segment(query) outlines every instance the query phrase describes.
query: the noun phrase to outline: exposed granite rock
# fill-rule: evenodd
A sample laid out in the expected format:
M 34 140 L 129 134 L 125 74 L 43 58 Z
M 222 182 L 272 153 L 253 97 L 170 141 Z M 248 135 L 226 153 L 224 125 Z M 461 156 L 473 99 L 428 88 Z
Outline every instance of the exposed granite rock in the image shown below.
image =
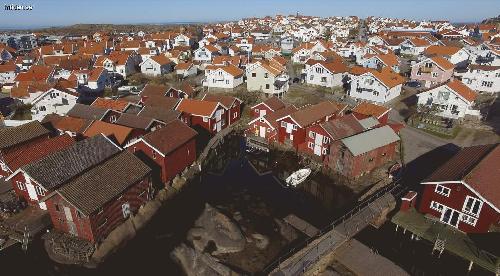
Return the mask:
M 262 250 L 264 250 L 269 244 L 269 238 L 261 234 L 256 233 L 251 235 L 255 242 L 256 247 Z
M 192 242 L 195 249 L 200 252 L 211 251 L 210 253 L 214 255 L 239 252 L 243 250 L 245 246 L 246 240 L 239 227 L 226 216 L 218 211 L 210 205 L 206 204 L 205 209 L 199 218 L 196 220 L 195 225 L 189 232 L 187 238 Z
M 217 259 L 209 255 L 210 254 L 200 252 L 190 247 L 183 243 L 179 246 L 174 249 L 171 254 L 174 259 L 176 259 L 183 268 L 184 272 L 189 276 L 196 276 L 201 275 L 212 276 L 216 276 L 220 275 L 225 276 L 240 275 L 223 264 L 219 263 Z

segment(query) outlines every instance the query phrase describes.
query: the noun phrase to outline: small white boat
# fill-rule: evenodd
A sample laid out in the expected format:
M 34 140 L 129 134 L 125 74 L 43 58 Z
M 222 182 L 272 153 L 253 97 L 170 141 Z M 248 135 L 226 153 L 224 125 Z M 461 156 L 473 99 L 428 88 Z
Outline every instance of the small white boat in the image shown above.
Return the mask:
M 295 187 L 297 186 L 305 180 L 311 173 L 311 169 L 307 168 L 303 168 L 305 169 L 301 169 L 293 173 L 287 178 L 286 179 L 286 183 L 291 186 Z

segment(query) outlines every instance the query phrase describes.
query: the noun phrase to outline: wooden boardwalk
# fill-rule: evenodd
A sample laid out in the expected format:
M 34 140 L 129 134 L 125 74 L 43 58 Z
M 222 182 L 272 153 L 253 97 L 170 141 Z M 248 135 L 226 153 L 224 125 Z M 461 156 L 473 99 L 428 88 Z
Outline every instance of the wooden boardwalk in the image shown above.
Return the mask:
M 231 125 L 220 131 L 211 138 L 206 146 L 203 151 L 198 158 L 198 163 L 201 166 L 210 153 L 211 149 L 215 148 L 219 145 L 224 142 L 224 137 L 231 133 L 232 129 L 232 125 Z
M 326 255 L 334 252 L 383 213 L 395 199 L 392 193 L 398 191 L 405 190 L 396 182 L 387 186 L 361 203 L 361 204 L 342 217 L 335 221 L 326 229 L 320 232 L 320 234 L 310 239 L 293 249 L 289 252 L 270 265 L 264 272 L 274 275 L 302 275 L 322 258 Z
M 385 276 L 400 275 L 404 276 L 409 274 L 404 270 L 386 258 L 374 252 L 369 248 L 360 242 L 352 238 L 337 249 L 334 254 L 334 258 L 356 275 L 363 276 Z
M 302 232 L 308 236 L 308 237 L 312 237 L 316 236 L 319 232 L 319 230 L 318 229 L 307 222 L 298 217 L 293 214 L 291 214 L 286 217 L 283 220 L 290 225 L 296 229 Z

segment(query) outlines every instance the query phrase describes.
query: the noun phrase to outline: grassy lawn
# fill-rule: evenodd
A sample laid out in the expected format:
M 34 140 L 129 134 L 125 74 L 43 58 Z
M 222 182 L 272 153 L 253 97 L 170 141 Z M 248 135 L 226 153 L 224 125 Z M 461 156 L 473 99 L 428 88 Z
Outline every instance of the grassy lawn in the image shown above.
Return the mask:
M 455 127 L 451 134 L 451 135 L 446 134 L 441 132 L 432 130 L 427 128 L 418 128 L 432 135 L 445 139 L 454 139 L 460 131 L 462 129 L 459 127 Z

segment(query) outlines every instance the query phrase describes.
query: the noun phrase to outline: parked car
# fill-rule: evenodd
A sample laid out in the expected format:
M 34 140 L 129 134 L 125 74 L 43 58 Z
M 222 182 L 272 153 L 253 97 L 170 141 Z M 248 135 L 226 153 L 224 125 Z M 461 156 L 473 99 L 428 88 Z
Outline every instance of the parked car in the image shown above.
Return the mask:
M 405 86 L 415 88 L 420 88 L 422 86 L 420 82 L 416 81 L 409 81 L 405 83 Z

